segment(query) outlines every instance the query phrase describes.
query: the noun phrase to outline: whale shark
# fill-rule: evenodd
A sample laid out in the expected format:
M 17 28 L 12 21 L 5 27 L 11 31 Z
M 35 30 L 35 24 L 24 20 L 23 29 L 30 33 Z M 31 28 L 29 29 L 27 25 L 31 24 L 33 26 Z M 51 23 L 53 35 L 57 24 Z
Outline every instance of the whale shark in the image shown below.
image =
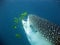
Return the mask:
M 31 14 L 30 13 L 25 21 L 23 18 L 22 23 L 23 27 L 26 34 L 28 40 L 31 45 L 60 45 L 60 26 L 51 22 L 46 19 L 40 17 L 36 15 Z

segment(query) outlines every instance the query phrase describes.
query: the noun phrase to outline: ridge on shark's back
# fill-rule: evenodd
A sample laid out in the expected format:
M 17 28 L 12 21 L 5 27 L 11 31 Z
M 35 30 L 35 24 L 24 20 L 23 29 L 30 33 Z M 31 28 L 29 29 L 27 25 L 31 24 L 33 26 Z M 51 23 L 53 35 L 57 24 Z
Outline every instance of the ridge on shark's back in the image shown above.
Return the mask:
M 42 18 L 35 15 L 28 15 L 28 17 L 27 21 L 22 20 L 22 23 L 25 31 L 28 39 L 31 44 L 32 45 L 60 45 L 60 26 L 57 25 L 52 23 L 47 20 Z

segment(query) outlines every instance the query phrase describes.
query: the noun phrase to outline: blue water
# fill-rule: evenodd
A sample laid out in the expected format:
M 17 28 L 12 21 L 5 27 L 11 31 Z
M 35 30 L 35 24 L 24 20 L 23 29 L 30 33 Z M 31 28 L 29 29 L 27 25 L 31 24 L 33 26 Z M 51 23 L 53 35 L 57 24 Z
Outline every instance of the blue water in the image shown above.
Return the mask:
M 26 35 L 23 29 L 22 30 L 20 24 L 22 23 L 18 24 L 18 26 L 16 30 L 11 27 L 14 25 L 15 25 L 13 21 L 14 16 L 15 17 L 19 17 L 19 15 L 25 11 L 27 11 L 29 15 L 30 14 L 34 14 L 49 20 L 50 21 L 59 25 L 60 25 L 60 1 L 56 0 L 39 0 L 41 1 L 37 0 L 21 0 L 23 1 L 17 0 L 4 0 L 2 1 L 0 0 L 0 45 L 30 45 L 26 37 Z M 21 38 L 16 38 L 15 34 L 17 33 L 21 34 Z

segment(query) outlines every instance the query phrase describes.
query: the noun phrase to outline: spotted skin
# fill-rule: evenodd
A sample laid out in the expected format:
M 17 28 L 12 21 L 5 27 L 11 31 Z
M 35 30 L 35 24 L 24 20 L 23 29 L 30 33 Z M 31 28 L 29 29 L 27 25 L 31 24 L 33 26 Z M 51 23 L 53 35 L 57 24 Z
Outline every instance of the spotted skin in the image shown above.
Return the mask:
M 52 45 L 60 45 L 60 26 L 57 25 L 52 23 L 49 21 L 45 19 L 39 17 L 35 15 L 29 15 L 29 17 L 31 25 L 35 25 L 35 27 L 39 30 L 32 30 L 38 32 L 39 31 L 43 36 L 44 38 L 45 36 L 46 40 L 48 40 L 52 43 L 54 44 Z

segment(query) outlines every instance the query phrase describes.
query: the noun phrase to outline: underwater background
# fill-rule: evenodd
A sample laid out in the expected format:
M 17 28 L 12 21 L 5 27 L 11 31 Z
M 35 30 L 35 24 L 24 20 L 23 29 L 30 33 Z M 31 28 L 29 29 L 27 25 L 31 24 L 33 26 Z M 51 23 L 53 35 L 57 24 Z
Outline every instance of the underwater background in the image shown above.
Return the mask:
M 17 18 L 15 17 L 20 18 L 18 17 L 22 14 L 20 13 L 27 12 L 29 14 L 34 14 L 46 19 L 58 25 L 60 25 L 60 1 L 58 0 L 0 0 L 0 45 L 30 45 L 28 41 L 24 30 L 23 29 L 22 24 L 21 26 L 21 22 L 20 21 L 17 25 L 14 21 L 14 18 Z M 15 28 L 13 27 L 16 26 Z

